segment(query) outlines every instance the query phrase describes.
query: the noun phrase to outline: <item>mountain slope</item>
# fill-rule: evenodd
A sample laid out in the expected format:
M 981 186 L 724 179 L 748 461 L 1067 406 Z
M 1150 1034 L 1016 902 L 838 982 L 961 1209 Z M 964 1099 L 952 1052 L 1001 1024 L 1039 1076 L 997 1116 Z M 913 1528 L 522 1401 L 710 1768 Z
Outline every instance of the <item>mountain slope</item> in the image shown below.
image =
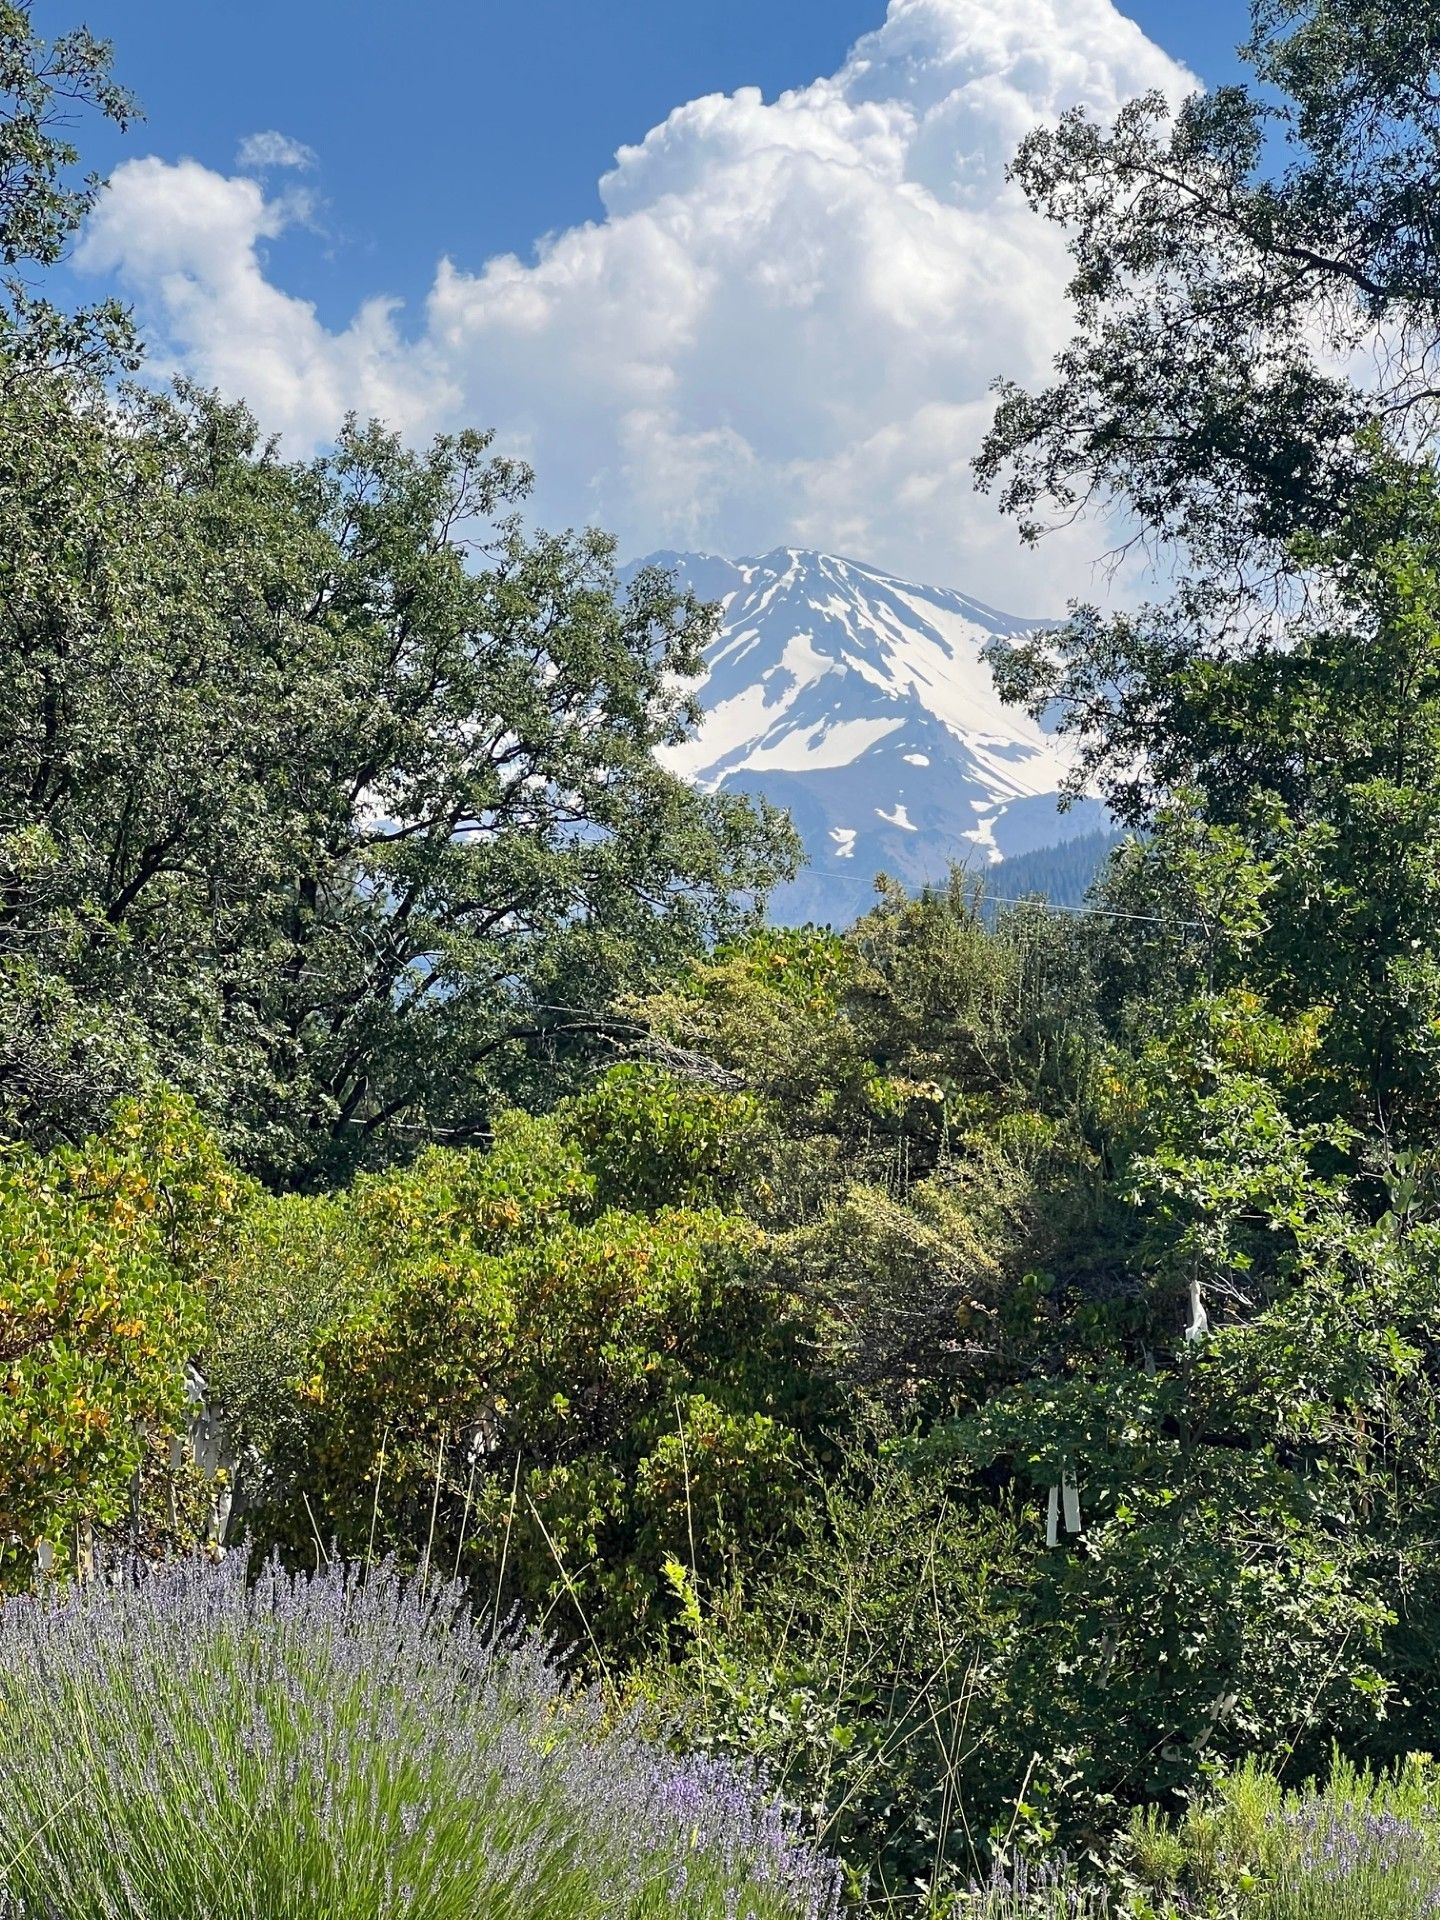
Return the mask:
M 1025 714 L 1001 704 L 980 653 L 991 637 L 1021 634 L 1042 623 L 1002 614 L 958 592 L 911 584 L 858 563 L 815 552 L 783 548 L 761 558 L 733 562 L 710 555 L 663 553 L 650 556 L 723 609 L 723 624 L 696 690 L 706 716 L 695 739 L 666 756 L 670 766 L 702 785 L 760 792 L 790 810 L 811 859 L 808 870 L 772 902 L 777 919 L 846 922 L 872 903 L 874 875 L 884 870 L 912 887 L 943 876 L 953 860 L 979 868 L 1095 829 L 1105 818 L 1098 804 L 1084 801 L 1062 816 L 1055 801 L 1068 764 L 1062 745 Z

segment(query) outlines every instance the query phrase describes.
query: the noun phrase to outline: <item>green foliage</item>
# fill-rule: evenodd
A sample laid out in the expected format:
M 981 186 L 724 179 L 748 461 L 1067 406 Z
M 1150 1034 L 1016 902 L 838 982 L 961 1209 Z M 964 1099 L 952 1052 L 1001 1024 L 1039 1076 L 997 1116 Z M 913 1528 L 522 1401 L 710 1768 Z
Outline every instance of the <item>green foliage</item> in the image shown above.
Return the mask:
M 108 367 L 133 355 L 133 335 L 128 315 L 116 300 L 95 310 L 63 314 L 37 298 L 27 278 L 32 269 L 55 266 L 98 197 L 102 185 L 95 176 L 75 177 L 80 154 L 68 135 L 80 110 L 98 114 L 124 129 L 138 113 L 135 101 L 111 76 L 111 47 L 81 26 L 47 41 L 34 31 L 31 0 L 5 0 L 0 6 L 0 351 L 16 355 L 16 370 L 59 362 Z
M 393 1550 L 460 1568 L 484 1594 L 550 1609 L 603 1660 L 652 1640 L 674 1609 L 661 1564 L 676 1555 L 708 1581 L 740 1562 L 760 1566 L 787 1532 L 802 1438 L 826 1410 L 827 1391 L 807 1363 L 804 1323 L 756 1284 L 751 1271 L 762 1237 L 744 1217 L 713 1204 L 717 1184 L 742 1153 L 754 1123 L 754 1103 L 675 1086 L 657 1075 L 620 1069 L 546 1120 L 504 1114 L 485 1154 L 431 1149 L 406 1171 L 360 1178 L 344 1195 L 262 1202 L 218 1293 L 213 1378 L 239 1438 L 263 1452 L 266 1478 L 250 1491 L 252 1532 L 305 1552 L 334 1540 L 349 1553 Z
M 598 1203 L 655 1210 L 667 1206 L 709 1206 L 731 1200 L 747 1183 L 763 1123 L 762 1107 L 751 1095 L 718 1092 L 677 1083 L 654 1069 L 623 1065 L 612 1070 L 595 1090 L 571 1100 L 565 1111 L 564 1131 L 580 1148 L 595 1177 Z
M 751 1156 L 762 1178 L 748 1199 L 777 1230 L 769 1255 L 778 1282 L 820 1312 L 833 1356 L 851 1377 L 910 1396 L 932 1387 L 973 1392 L 998 1363 L 1010 1294 L 1094 1228 L 1099 1036 L 1084 932 L 1032 908 L 990 924 L 972 887 L 958 874 L 950 886 L 916 901 L 893 895 L 845 935 L 764 932 L 693 967 L 678 989 L 632 1005 L 669 1041 L 739 1077 L 760 1098 L 769 1127 Z
M 1324 1781 L 1288 1788 L 1272 1770 L 1251 1762 L 1239 1768 L 1169 1821 L 1150 1813 L 1132 1817 L 1122 1851 L 1132 1901 L 1116 1910 L 1136 1912 L 1142 1891 L 1171 1911 L 1170 1899 L 1228 1920 L 1336 1920 L 1359 1913 L 1371 1920 L 1405 1920 L 1431 1909 L 1440 1895 L 1440 1798 L 1432 1757 L 1416 1752 L 1384 1774 L 1356 1768 L 1337 1755 Z
M 627 1003 L 667 1041 L 710 1059 L 760 1096 L 786 1141 L 789 1216 L 806 1218 L 826 1196 L 840 1158 L 850 1173 L 865 1171 L 900 1188 L 935 1169 L 957 1130 L 1036 1112 L 1073 1112 L 1087 1100 L 1096 1040 L 1087 954 L 1076 931 L 1037 908 L 1009 914 L 991 927 L 971 884 L 958 872 L 948 887 L 914 901 L 897 892 L 845 934 L 763 931 L 692 966 L 676 989 Z
M 181 1421 L 183 1368 L 204 1337 L 205 1278 L 223 1253 L 243 1191 L 188 1108 L 172 1098 L 122 1107 L 107 1131 L 79 1146 L 43 1154 L 13 1146 L 0 1159 L 0 1588 L 29 1580 L 36 1546 L 45 1541 L 63 1564 L 75 1550 L 77 1530 L 111 1526 L 124 1515 L 151 1436 L 167 1435 Z
M 1425 1219 L 1429 1162 L 1412 1155 L 1379 1226 L 1331 1045 L 1331 1011 L 1238 985 L 1207 993 L 1206 974 L 1242 973 L 1272 936 L 1269 907 L 1281 854 L 1257 860 L 1243 833 L 1179 809 L 1121 870 L 1171 885 L 1174 921 L 1204 917 L 1210 953 L 1183 944 L 1169 991 L 1141 999 L 1133 922 L 1098 935 L 1019 915 L 989 933 L 962 895 L 885 906 L 848 939 L 827 945 L 827 993 L 784 996 L 763 939 L 724 956 L 649 1010 L 669 1041 L 711 1056 L 764 1092 L 786 1182 L 769 1271 L 814 1308 L 834 1362 L 916 1429 L 886 1463 L 853 1466 L 847 1517 L 829 1489 L 800 1553 L 742 1597 L 692 1593 L 694 1651 L 682 1683 L 703 1694 L 709 1739 L 760 1744 L 826 1819 L 851 1870 L 889 1888 L 959 1886 L 999 1843 L 1098 1845 L 1135 1802 L 1184 1792 L 1216 1761 L 1254 1751 L 1316 1760 L 1337 1733 L 1385 1758 L 1420 1740 L 1432 1708 L 1429 1576 L 1434 1510 L 1437 1266 Z M 966 1654 L 963 1708 L 909 1616 L 857 1627 L 857 1591 L 888 1591 L 874 1542 L 887 1533 L 912 1605 L 919 1541 L 933 1533 L 939 1633 Z M 1081 1528 L 1045 1546 L 1049 1489 L 1077 1483 Z M 838 1759 L 845 1741 L 878 1761 L 874 1797 L 845 1798 L 865 1765 Z M 886 1681 L 858 1704 L 846 1676 L 854 1660 Z M 962 1715 L 958 1748 L 935 1736 Z
M 1276 1095 L 1315 1043 L 1313 1028 L 1292 1035 L 1244 1005 L 1216 1007 L 1156 1046 L 1121 1092 L 1133 1113 L 1123 1190 L 1139 1219 L 1125 1283 L 1105 1297 L 1084 1286 L 1036 1294 L 1030 1363 L 964 1421 L 938 1429 L 925 1446 L 991 1477 L 1000 1468 L 1023 1503 L 1039 1553 L 1046 1489 L 1074 1477 L 1083 1523 L 1040 1559 L 1003 1676 L 1019 1756 L 1032 1750 L 1069 1835 L 1133 1797 L 1160 1797 L 1189 1783 L 1204 1757 L 1256 1750 L 1310 1753 L 1342 1731 L 1393 1751 L 1410 1726 L 1395 1646 L 1418 1631 L 1411 1568 L 1425 1558 L 1435 1428 L 1431 1379 L 1440 1275 L 1428 1237 L 1377 1230 L 1351 1209 L 1334 1127 L 1296 1127 Z
M 811 1495 L 801 1540 L 780 1569 L 743 1593 L 701 1590 L 693 1595 L 687 1656 L 643 1681 L 657 1710 L 680 1714 L 685 1745 L 762 1761 L 846 1867 L 853 1892 L 913 1902 L 918 1888 L 964 1887 L 988 1859 L 993 1821 L 1004 1831 L 1013 1810 L 1002 1803 L 1011 1779 L 996 1767 L 995 1735 L 1005 1710 L 994 1694 L 998 1657 L 1009 1636 L 1013 1586 L 1022 1571 L 1021 1538 L 1003 1515 L 978 1517 L 951 1497 L 944 1474 L 891 1458 L 877 1462 L 858 1445 Z
M 95 1124 L 107 1100 L 152 1069 L 196 1098 L 242 1163 L 278 1183 L 318 1183 L 425 1142 L 480 1139 L 501 1095 L 554 1097 L 559 1053 L 576 1051 L 619 981 L 642 981 L 743 917 L 730 899 L 787 869 L 789 828 L 745 802 L 702 797 L 660 769 L 653 748 L 682 738 L 694 715 L 675 687 L 709 632 L 708 614 L 655 571 L 618 590 L 611 543 L 601 535 L 529 536 L 513 516 L 528 477 L 466 433 L 414 454 L 379 428 L 347 427 L 334 452 L 305 466 L 281 463 L 245 413 L 198 394 L 109 396 L 57 374 L 0 395 L 0 546 L 5 556 L 0 646 L 9 666 L 0 766 L 7 906 L 0 932 L 0 1120 L 26 1135 Z M 96 1016 L 113 1039 L 92 1075 L 83 1043 Z
M 1039 710 L 1055 706 L 1082 750 L 1077 781 L 1098 780 L 1126 822 L 1163 827 L 1159 841 L 1121 872 L 1119 907 L 1193 922 L 1160 935 L 1149 971 L 1173 1006 L 1204 988 L 1246 985 L 1285 1015 L 1324 1010 L 1320 1058 L 1329 1110 L 1412 1143 L 1434 1123 L 1436 791 L 1437 496 L 1428 362 L 1440 313 L 1440 272 L 1421 210 L 1435 190 L 1440 60 L 1430 6 L 1414 0 L 1381 10 L 1361 0 L 1259 0 L 1248 56 L 1262 85 L 1195 96 L 1173 115 L 1158 98 L 1132 103 L 1108 131 L 1078 112 L 1026 140 L 1016 170 L 1035 206 L 1070 230 L 1076 333 L 1049 394 L 1006 393 L 980 467 L 988 479 L 1008 471 L 1005 502 L 1038 532 L 1050 504 L 1064 514 L 1082 498 L 1107 497 L 1164 550 L 1177 584 L 1166 603 L 1111 615 L 1080 607 L 1065 628 L 995 652 L 1002 690 Z M 1244 929 L 1194 865 L 1205 833 L 1227 835 L 1256 887 Z M 1376 380 L 1354 383 L 1337 369 L 1378 326 L 1394 346 Z
M 1106 129 L 1077 113 L 1026 140 L 1016 170 L 1034 205 L 1071 234 L 1076 331 L 1048 394 L 1005 393 L 980 468 L 1034 535 L 1086 499 L 1109 500 L 1161 553 L 1174 588 L 1165 604 L 1112 614 L 1079 607 L 1064 628 L 994 652 L 1003 692 L 1058 714 L 1121 819 L 1148 831 L 1112 862 L 1096 1004 L 1112 1047 L 1098 1125 L 1101 1263 L 1069 1246 L 1012 1299 L 1010 1361 L 981 1402 L 929 1438 L 982 1499 L 997 1486 L 1027 1507 L 1038 1537 L 1047 1487 L 1078 1481 L 1084 1528 L 1062 1535 L 1026 1599 L 1003 1686 L 1065 1821 L 1087 1838 L 1110 1804 L 1185 1787 L 1205 1756 L 1308 1753 L 1336 1732 L 1387 1760 L 1426 1740 L 1433 1707 L 1427 1586 L 1434 1493 L 1436 886 L 1436 637 L 1440 627 L 1430 374 L 1440 288 L 1424 207 L 1434 193 L 1440 51 L 1429 6 L 1339 0 L 1260 0 L 1249 54 L 1262 86 L 1198 95 L 1173 114 L 1158 98 L 1133 103 Z M 1377 326 L 1395 345 L 1376 381 L 1353 385 L 1339 369 Z
M 837 1107 L 861 1096 L 867 1069 L 859 1058 L 846 1000 L 853 968 L 848 948 L 838 935 L 813 929 L 779 930 L 766 927 L 717 948 L 653 996 L 630 995 L 621 1005 L 664 1041 L 712 1065 L 774 1107 L 782 1104 L 791 1143 L 801 1133 L 832 1130 Z
M 76 106 L 89 106 L 123 127 L 136 110 L 130 97 L 110 79 L 111 48 L 80 27 L 48 43 L 34 33 L 29 0 L 9 1 L 0 10 L 0 238 L 0 262 L 11 269 L 21 262 L 54 265 L 97 197 L 98 185 L 93 176 L 76 185 L 69 176 L 80 155 L 65 133 Z
M 1411 450 L 1433 430 L 1429 365 L 1440 309 L 1440 271 L 1426 212 L 1436 186 L 1440 57 L 1429 0 L 1255 0 L 1249 58 L 1258 82 L 1192 94 L 1174 112 L 1158 93 L 1129 102 L 1108 126 L 1077 109 L 1023 142 L 1014 172 L 1036 211 L 1066 228 L 1075 269 L 1070 289 L 1076 328 L 1048 391 L 1031 395 L 1007 386 L 978 470 L 986 483 L 1007 475 L 1003 501 L 1033 536 L 1089 501 L 1113 502 L 1181 563 L 1172 629 L 1084 610 L 1063 640 L 1058 685 L 1087 735 L 1102 736 L 1118 714 L 1143 710 L 1143 682 L 1160 683 L 1176 658 L 1214 657 L 1263 640 L 1246 589 L 1271 585 L 1297 533 L 1334 532 L 1369 479 L 1376 445 L 1362 431 L 1374 424 L 1392 447 Z M 1112 640 L 1131 669 L 1105 685 L 1102 656 Z M 1358 363 L 1378 331 L 1389 343 L 1382 368 Z

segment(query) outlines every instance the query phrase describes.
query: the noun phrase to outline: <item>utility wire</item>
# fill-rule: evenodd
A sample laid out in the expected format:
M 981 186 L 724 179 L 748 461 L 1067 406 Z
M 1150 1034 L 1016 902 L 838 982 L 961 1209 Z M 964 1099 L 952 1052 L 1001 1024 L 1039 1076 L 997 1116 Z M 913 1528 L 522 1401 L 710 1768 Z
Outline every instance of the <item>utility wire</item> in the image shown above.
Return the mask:
M 1202 932 L 1211 930 L 1206 922 L 1190 919 L 1177 919 L 1167 915 L 1138 913 L 1083 904 L 1075 905 L 1054 902 L 1039 894 L 1020 896 L 1002 896 L 985 892 L 975 896 L 979 905 L 998 904 L 1032 907 L 1053 913 L 1063 913 L 1080 916 L 1095 916 Z M 841 885 L 857 888 L 872 889 L 872 882 L 860 875 L 825 874 L 822 881 L 826 886 Z M 911 900 L 918 899 L 920 895 L 910 895 Z
M 1008 904 L 1018 906 L 1034 906 L 1050 912 L 1108 917 L 1113 919 L 1176 927 L 1199 931 L 1208 931 L 1206 923 L 1193 920 L 1175 920 L 1168 916 L 1136 913 L 1093 906 L 1056 903 L 1037 895 L 1012 897 L 984 894 L 978 897 L 983 904 Z

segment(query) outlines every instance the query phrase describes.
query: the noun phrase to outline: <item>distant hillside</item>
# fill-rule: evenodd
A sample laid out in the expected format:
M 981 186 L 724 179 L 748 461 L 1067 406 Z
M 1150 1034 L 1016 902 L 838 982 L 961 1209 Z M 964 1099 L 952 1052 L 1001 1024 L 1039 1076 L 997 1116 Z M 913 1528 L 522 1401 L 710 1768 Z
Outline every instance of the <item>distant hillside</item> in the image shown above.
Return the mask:
M 1056 906 L 1076 907 L 1084 903 L 1110 852 L 1121 843 L 1126 836 L 1116 829 L 1100 828 L 1067 841 L 1015 855 L 998 867 L 988 868 L 982 876 L 989 891 L 1010 900 L 1040 894 Z

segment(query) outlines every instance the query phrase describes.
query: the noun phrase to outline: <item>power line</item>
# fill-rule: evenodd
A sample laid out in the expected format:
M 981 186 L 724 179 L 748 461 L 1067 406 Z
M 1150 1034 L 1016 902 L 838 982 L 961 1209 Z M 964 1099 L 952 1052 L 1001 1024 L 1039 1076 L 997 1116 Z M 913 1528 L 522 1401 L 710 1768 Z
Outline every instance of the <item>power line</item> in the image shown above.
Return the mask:
M 1206 923 L 1193 920 L 1176 920 L 1164 915 L 1142 914 L 1087 905 L 1070 905 L 1052 902 L 1040 895 L 1013 897 L 983 894 L 978 897 L 983 903 L 1006 904 L 1017 906 L 1035 906 L 1047 911 L 1107 917 L 1115 919 L 1203 931 L 1208 931 Z
M 1022 896 L 1004 896 L 983 892 L 974 896 L 978 904 L 1002 904 L 1033 907 L 1050 912 L 1086 916 L 1094 916 L 1203 932 L 1210 930 L 1206 922 L 1190 919 L 1176 919 L 1166 915 L 1138 913 L 1084 904 L 1073 905 L 1055 902 L 1038 893 Z M 828 872 L 819 876 L 823 885 L 862 889 L 873 893 L 873 880 L 861 874 L 848 875 Z M 802 878 L 816 869 L 802 870 Z M 915 900 L 922 896 L 912 893 L 908 898 Z

